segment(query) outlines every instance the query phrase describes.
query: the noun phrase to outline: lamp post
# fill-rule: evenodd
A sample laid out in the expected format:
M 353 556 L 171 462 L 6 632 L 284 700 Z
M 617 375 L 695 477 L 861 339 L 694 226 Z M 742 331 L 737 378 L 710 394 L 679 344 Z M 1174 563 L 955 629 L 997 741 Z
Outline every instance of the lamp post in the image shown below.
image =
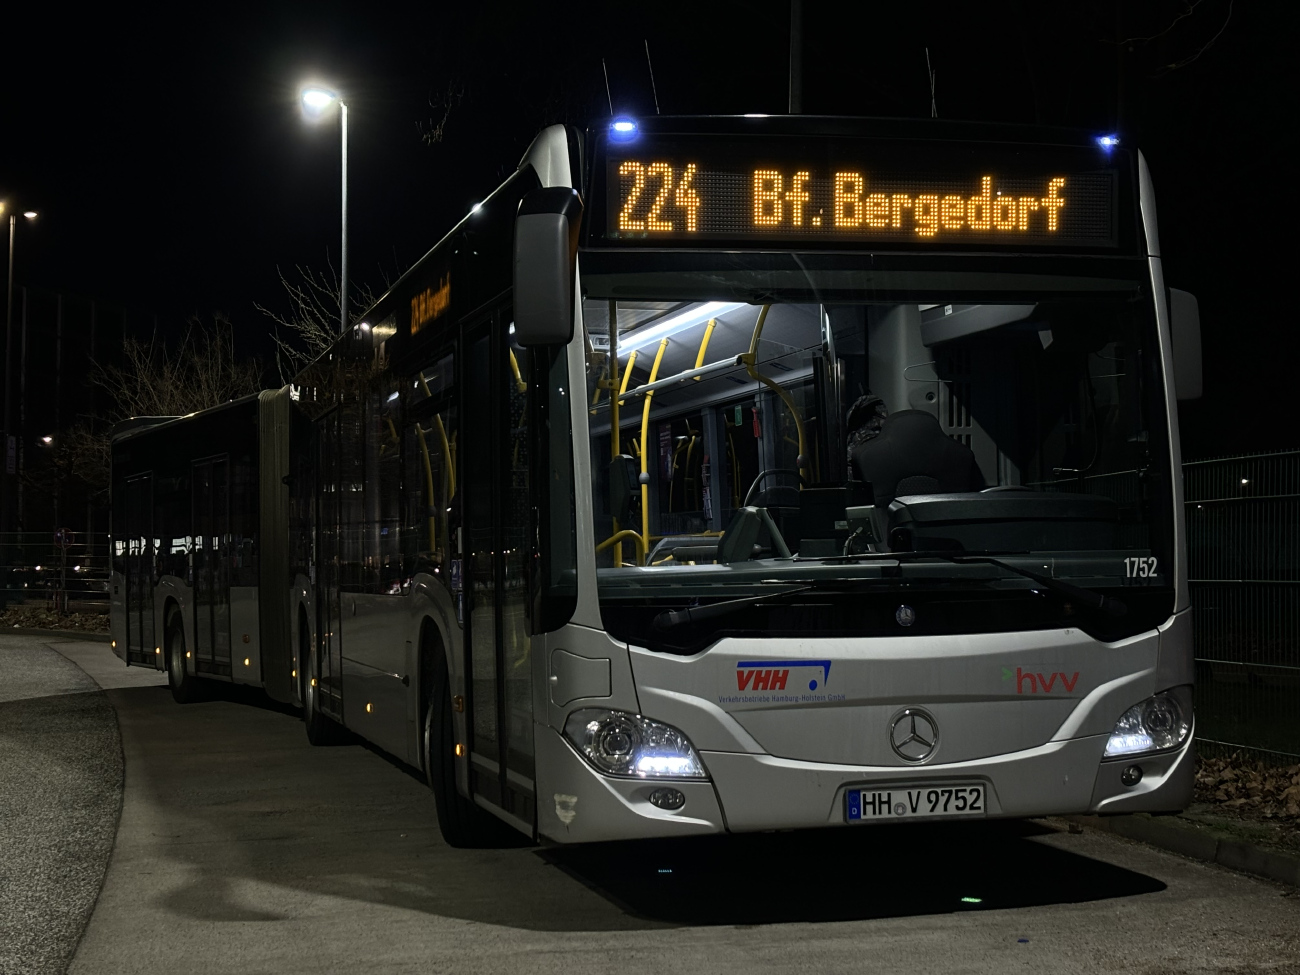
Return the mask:
M 12 317 L 16 223 L 19 213 L 15 210 L 9 210 L 9 237 L 6 308 L 6 323 L 3 384 L 4 390 L 3 420 L 5 439 L 5 489 L 0 496 L 0 531 L 8 528 L 9 492 L 7 478 L 16 471 L 10 469 L 16 458 L 16 441 L 11 428 L 11 413 L 10 366 L 12 342 Z M 26 219 L 33 220 L 38 216 L 35 211 L 28 210 L 21 213 Z M 0 200 L 0 214 L 9 208 Z
M 347 193 L 347 111 L 347 106 L 337 92 L 325 88 L 313 86 L 304 88 L 300 94 L 304 113 L 311 119 L 321 118 L 331 105 L 337 104 L 340 111 L 341 133 L 341 254 L 340 289 L 340 334 L 346 332 L 348 324 L 347 296 L 348 288 Z

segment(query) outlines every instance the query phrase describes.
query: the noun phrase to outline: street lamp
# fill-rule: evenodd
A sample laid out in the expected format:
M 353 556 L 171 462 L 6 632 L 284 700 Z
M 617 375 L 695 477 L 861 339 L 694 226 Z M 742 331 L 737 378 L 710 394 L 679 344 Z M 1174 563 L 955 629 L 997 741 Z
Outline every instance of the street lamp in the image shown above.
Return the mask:
M 6 457 L 5 464 L 5 475 L 13 473 L 10 469 L 13 459 L 16 442 L 11 429 L 10 365 L 12 342 L 12 316 L 16 222 L 19 215 L 18 210 L 9 210 L 9 237 L 4 365 L 4 398 L 3 415 Z M 7 489 L 3 493 L 3 501 L 0 505 L 0 531 L 7 527 L 8 499 L 9 493 Z M 32 221 L 38 216 L 34 210 L 22 211 L 22 216 Z M 8 208 L 5 202 L 0 201 L 0 214 Z
M 301 91 L 301 102 L 305 116 L 313 120 L 321 118 L 333 104 L 337 104 L 340 110 L 341 132 L 341 256 L 340 289 L 340 334 L 346 332 L 348 324 L 347 300 L 348 278 L 347 221 L 347 106 L 337 92 L 319 86 L 308 86 Z

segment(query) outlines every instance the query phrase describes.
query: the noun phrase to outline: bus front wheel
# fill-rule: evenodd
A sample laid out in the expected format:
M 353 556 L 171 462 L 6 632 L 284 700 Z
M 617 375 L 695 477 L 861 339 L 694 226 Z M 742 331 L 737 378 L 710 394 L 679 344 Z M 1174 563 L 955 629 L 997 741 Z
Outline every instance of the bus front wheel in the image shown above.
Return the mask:
M 309 651 L 305 653 L 306 663 L 301 689 L 303 703 L 302 710 L 304 723 L 308 740 L 314 746 L 326 746 L 338 744 L 342 739 L 342 727 L 319 710 L 319 691 L 315 654 Z
M 484 848 L 520 845 L 524 838 L 460 793 L 456 784 L 455 743 L 449 679 L 445 661 L 435 652 L 432 666 L 434 671 L 424 722 L 424 764 L 428 782 L 434 795 L 440 831 L 449 846 L 460 848 Z

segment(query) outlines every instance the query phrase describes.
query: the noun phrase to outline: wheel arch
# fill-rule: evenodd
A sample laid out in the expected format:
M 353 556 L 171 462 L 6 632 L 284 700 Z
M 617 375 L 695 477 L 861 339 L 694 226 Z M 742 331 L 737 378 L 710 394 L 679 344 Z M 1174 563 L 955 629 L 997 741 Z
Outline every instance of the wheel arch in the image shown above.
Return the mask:
M 422 618 L 418 633 L 418 651 L 417 658 L 419 694 L 418 707 L 421 728 L 432 698 L 435 669 L 440 660 L 445 667 L 448 677 L 449 687 L 455 687 L 452 683 L 455 671 L 451 657 L 450 642 L 446 638 L 438 621 L 433 615 L 426 613 Z M 428 772 L 424 748 L 419 749 L 421 770 Z

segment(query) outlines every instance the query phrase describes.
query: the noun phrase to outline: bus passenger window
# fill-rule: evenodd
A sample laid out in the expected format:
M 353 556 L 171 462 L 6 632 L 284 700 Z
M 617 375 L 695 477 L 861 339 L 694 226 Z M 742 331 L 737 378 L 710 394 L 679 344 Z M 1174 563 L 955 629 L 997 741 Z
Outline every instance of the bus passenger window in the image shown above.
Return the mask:
M 454 357 L 449 353 L 418 372 L 411 381 L 407 426 L 404 433 L 405 483 L 405 531 L 402 543 L 403 575 L 408 579 L 418 572 L 433 573 L 450 586 L 450 559 L 457 557 L 454 534 L 459 524 L 456 490 L 458 421 L 455 398 Z
M 409 585 L 409 578 L 403 575 L 400 542 L 402 516 L 400 509 L 402 471 L 398 380 L 391 375 L 374 383 L 370 396 L 368 424 L 367 467 L 374 472 L 367 486 L 367 557 L 377 575 L 375 592 L 379 594 L 400 595 Z

